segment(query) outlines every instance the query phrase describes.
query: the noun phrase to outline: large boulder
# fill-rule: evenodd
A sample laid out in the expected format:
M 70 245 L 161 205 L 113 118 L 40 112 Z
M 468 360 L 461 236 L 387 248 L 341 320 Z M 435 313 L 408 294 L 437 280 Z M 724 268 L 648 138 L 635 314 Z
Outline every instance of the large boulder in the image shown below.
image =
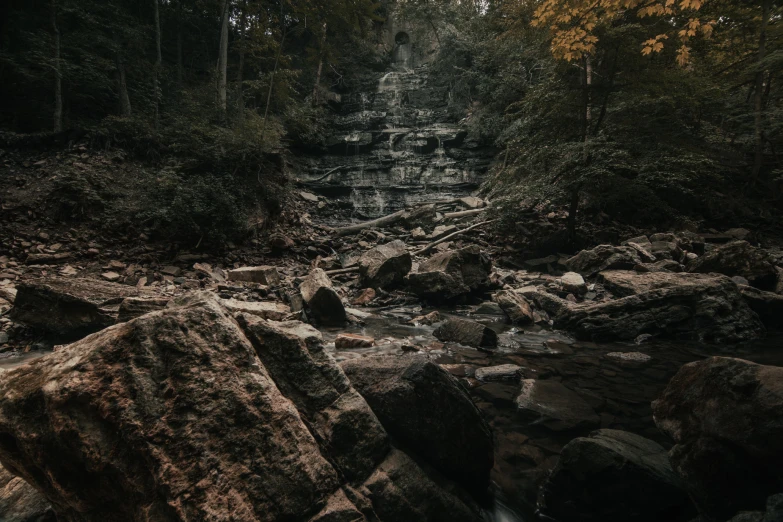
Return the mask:
M 565 431 L 579 429 L 589 429 L 599 427 L 600 419 L 591 406 L 575 392 L 559 382 L 550 380 L 523 379 L 520 393 L 516 399 L 517 409 L 521 417 L 532 424 L 541 425 L 553 431 Z
M 482 347 L 491 348 L 497 347 L 498 341 L 497 333 L 482 324 L 472 320 L 453 317 L 449 319 L 436 329 L 432 334 L 438 339 L 445 342 L 453 342 L 478 348 Z
M 448 482 L 440 489 L 427 473 L 403 455 L 396 458 L 404 464 L 390 465 L 389 459 L 400 452 L 391 449 L 384 428 L 332 359 L 316 343 L 304 341 L 290 323 L 285 326 L 243 313 L 236 320 L 213 296 L 201 294 L 185 298 L 171 307 L 104 330 L 5 374 L 0 386 L 0 460 L 5 467 L 35 486 L 51 502 L 59 522 L 234 520 L 239 522 L 297 520 L 327 521 L 364 519 L 364 512 L 410 508 L 423 521 L 430 513 L 441 512 L 440 520 L 478 521 L 473 504 Z M 431 490 L 431 498 L 401 507 L 395 506 L 408 490 Z M 379 472 L 389 479 L 377 488 Z M 382 522 L 397 520 L 379 515 Z
M 592 249 L 582 251 L 565 261 L 565 263 L 569 270 L 579 273 L 587 277 L 594 275 L 601 271 L 613 269 L 631 269 L 636 265 L 640 264 L 644 261 L 636 249 L 629 246 L 600 245 Z
M 541 509 L 548 517 L 565 522 L 570 521 L 623 522 L 632 520 L 649 522 L 687 520 L 691 519 L 693 507 L 669 461 L 667 451 L 655 442 L 625 431 L 602 429 L 594 432 L 588 437 L 575 438 L 562 449 L 558 462 L 541 489 Z
M 403 242 L 399 240 L 395 240 L 389 243 L 372 248 L 363 254 L 359 260 L 360 280 L 362 286 L 374 288 L 388 288 L 401 285 L 404 281 L 405 276 L 410 272 L 412 264 L 411 256 Z
M 406 279 L 410 290 L 423 299 L 434 303 L 450 301 L 488 286 L 491 263 L 488 257 L 483 254 L 477 246 L 473 245 L 459 250 L 443 252 L 435 255 L 420 264 L 417 272 L 409 274 Z
M 710 342 L 740 342 L 759 338 L 765 331 L 757 315 L 748 306 L 735 283 L 725 276 L 715 275 L 680 274 L 661 272 L 638 274 L 631 272 L 603 272 L 602 279 L 612 291 L 626 296 L 612 301 L 578 305 L 572 305 L 562 300 L 559 307 L 547 305 L 550 310 L 557 310 L 554 327 L 571 331 L 580 339 L 597 341 L 632 340 L 643 333 L 672 338 Z
M 673 467 L 683 479 L 683 483 L 699 509 L 710 519 L 723 521 L 744 510 L 762 510 L 767 496 L 783 491 L 783 368 L 761 365 L 735 358 L 714 357 L 684 365 L 671 380 L 658 400 L 652 403 L 655 422 L 659 428 L 673 438 L 676 444 L 670 454 Z
M 300 285 L 300 293 L 312 316 L 317 322 L 326 325 L 340 325 L 346 322 L 347 318 L 345 308 L 339 295 L 333 287 L 331 281 L 326 273 L 321 268 L 315 268 L 310 273 Z
M 448 477 L 452 478 L 473 492 L 483 493 L 489 484 L 489 474 L 494 462 L 492 433 L 478 410 L 455 378 L 443 369 L 421 357 L 368 357 L 342 362 L 342 367 L 352 384 L 367 401 L 388 432 Z
M 116 322 L 120 305 L 125 298 L 151 296 L 151 290 L 97 280 L 57 277 L 47 277 L 23 282 L 17 285 L 17 293 L 11 315 L 14 320 L 51 333 L 65 340 L 73 340 L 108 327 Z
M 0 466 L 0 519 L 4 522 L 56 522 L 55 514 L 46 498 L 21 478 L 13 475 Z
M 779 330 L 783 329 L 783 295 L 771 292 L 760 290 L 754 287 L 745 285 L 739 285 L 740 291 L 743 297 L 751 309 L 757 314 L 764 325 L 771 330 Z
M 777 269 L 768 252 L 762 249 L 754 247 L 746 241 L 733 241 L 707 252 L 702 256 L 695 259 L 688 263 L 687 268 L 688 272 L 711 273 L 719 273 L 729 276 L 741 276 L 749 281 L 750 285 L 760 289 L 774 291 L 778 277 Z

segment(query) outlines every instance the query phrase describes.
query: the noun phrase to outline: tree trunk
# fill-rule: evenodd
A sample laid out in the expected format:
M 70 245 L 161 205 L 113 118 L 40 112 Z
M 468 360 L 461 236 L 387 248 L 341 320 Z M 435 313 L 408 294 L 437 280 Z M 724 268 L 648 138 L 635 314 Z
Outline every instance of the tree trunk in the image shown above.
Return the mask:
M 276 54 L 273 70 L 270 76 L 270 81 L 267 95 L 266 104 L 263 121 L 262 123 L 261 138 L 264 139 L 266 126 L 271 99 L 272 91 L 276 72 L 286 36 L 286 29 L 283 28 L 280 45 Z
M 224 0 L 223 5 L 223 10 L 221 26 L 221 31 L 219 48 L 218 75 L 218 105 L 220 113 L 221 122 L 225 124 L 227 116 L 227 67 L 228 35 L 229 9 L 230 0 Z
M 243 73 L 245 58 L 245 36 L 246 10 L 247 2 L 244 2 L 241 17 L 239 31 L 240 35 L 239 56 L 239 64 L 237 74 L 238 93 L 237 100 L 237 111 L 238 109 L 237 119 L 240 123 L 244 121 L 244 110 Z
M 122 50 L 122 43 L 118 34 L 115 30 L 114 34 L 115 52 L 115 60 L 120 116 L 127 118 L 131 116 L 132 112 L 127 86 L 123 55 Z
M 762 15 L 759 30 L 759 42 L 757 60 L 759 70 L 756 72 L 754 98 L 755 151 L 754 162 L 751 181 L 754 184 L 758 182 L 763 160 L 764 138 L 764 130 L 763 126 L 764 114 L 764 71 L 761 64 L 765 56 L 766 46 L 766 31 L 770 15 L 772 0 L 763 0 L 762 7 Z
M 56 0 L 52 0 L 51 5 L 51 21 L 54 39 L 54 60 L 55 82 L 54 88 L 55 102 L 55 107 L 53 117 L 53 128 L 54 132 L 61 132 L 63 128 L 63 108 L 62 85 L 62 76 L 60 58 L 61 51 L 60 46 L 60 32 L 57 23 L 57 5 Z
M 160 77 L 162 66 L 161 39 L 161 34 L 159 10 L 159 0 L 153 0 L 154 6 L 155 39 L 156 49 L 156 58 L 154 70 L 154 94 L 155 98 L 154 107 L 154 127 L 157 131 L 159 127 L 161 94 L 160 83 Z
M 323 67 L 323 60 L 325 49 L 325 44 L 327 33 L 327 24 L 325 21 L 323 24 L 323 33 L 320 44 L 319 59 L 313 91 L 312 101 L 313 105 L 317 105 L 319 97 L 318 91 Z
M 183 6 L 184 0 L 178 0 L 177 13 L 177 80 L 178 88 L 182 90 L 183 84 L 184 71 L 183 58 L 183 39 L 182 28 Z

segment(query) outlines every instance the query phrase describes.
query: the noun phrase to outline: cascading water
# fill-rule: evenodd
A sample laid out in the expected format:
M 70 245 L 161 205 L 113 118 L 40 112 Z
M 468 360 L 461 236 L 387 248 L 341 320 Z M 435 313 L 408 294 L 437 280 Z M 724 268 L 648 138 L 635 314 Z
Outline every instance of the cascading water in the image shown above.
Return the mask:
M 352 206 L 351 215 L 359 219 L 378 217 L 409 205 L 445 197 L 467 195 L 478 187 L 494 152 L 468 136 L 467 129 L 456 123 L 449 113 L 449 93 L 447 88 L 430 83 L 428 65 L 414 66 L 410 40 L 405 36 L 397 39 L 391 69 L 378 75 L 375 86 L 344 94 L 331 119 L 326 150 L 322 153 L 304 158 L 308 178 L 319 181 L 308 184 L 309 189 L 331 198 L 346 201 L 344 206 Z M 335 173 L 322 180 L 325 173 L 338 167 Z

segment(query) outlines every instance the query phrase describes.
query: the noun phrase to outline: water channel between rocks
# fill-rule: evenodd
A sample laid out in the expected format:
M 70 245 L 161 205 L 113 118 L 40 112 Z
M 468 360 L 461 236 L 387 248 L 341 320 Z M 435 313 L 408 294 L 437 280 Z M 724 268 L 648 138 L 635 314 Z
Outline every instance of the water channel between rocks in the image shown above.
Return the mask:
M 437 327 L 411 323 L 412 318 L 433 311 L 416 306 L 361 310 L 363 324 L 352 324 L 343 328 L 321 328 L 327 348 L 337 361 L 376 355 L 404 355 L 414 351 L 443 366 L 466 387 L 494 431 L 495 439 L 495 464 L 492 475 L 495 502 L 485 510 L 484 517 L 490 522 L 534 521 L 536 496 L 540 482 L 554 465 L 563 446 L 575 437 L 585 436 L 593 429 L 554 431 L 518 416 L 514 400 L 521 386 L 515 381 L 483 383 L 473 377 L 477 368 L 509 364 L 521 366 L 522 378 L 555 379 L 573 390 L 592 407 L 601 418 L 601 428 L 614 428 L 633 432 L 670 447 L 671 443 L 654 425 L 650 404 L 682 365 L 712 355 L 736 356 L 763 364 L 783 366 L 783 353 L 778 349 L 783 334 L 771 334 L 765 339 L 747 346 L 728 346 L 691 343 L 653 342 L 634 344 L 577 342 L 564 333 L 538 326 L 519 328 L 506 324 L 502 313 L 489 304 L 438 309 L 441 317 L 456 316 L 469 317 L 486 325 L 498 333 L 498 348 L 490 350 L 481 350 L 456 344 L 438 342 L 432 332 Z M 374 347 L 336 350 L 334 343 L 336 336 L 344 332 L 359 334 L 375 338 Z M 10 370 L 51 352 L 34 350 L 20 355 L 0 358 L 0 369 Z M 640 352 L 651 357 L 646 362 L 625 361 L 609 354 L 618 352 Z

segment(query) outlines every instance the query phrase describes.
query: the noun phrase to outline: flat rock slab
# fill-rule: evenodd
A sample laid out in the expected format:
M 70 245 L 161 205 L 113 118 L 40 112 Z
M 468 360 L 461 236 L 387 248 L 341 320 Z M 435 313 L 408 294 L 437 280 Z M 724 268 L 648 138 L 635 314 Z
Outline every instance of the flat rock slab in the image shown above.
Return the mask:
M 238 312 L 245 313 L 266 319 L 276 321 L 283 321 L 291 318 L 291 309 L 286 305 L 280 302 L 272 302 L 268 301 L 256 302 L 252 302 L 240 301 L 232 298 L 223 300 L 222 303 L 227 309 L 233 312 Z
M 458 318 L 450 318 L 432 333 L 438 339 L 445 342 L 453 342 L 469 346 L 491 348 L 497 347 L 498 339 L 496 332 L 478 322 L 466 319 Z
M 335 348 L 340 349 L 348 349 L 355 348 L 370 347 L 375 345 L 375 338 L 349 333 L 340 333 L 335 340 Z
M 509 364 L 504 364 L 502 365 L 479 368 L 475 371 L 475 378 L 483 382 L 512 382 L 519 381 L 522 371 L 522 367 L 517 365 Z
M 280 278 L 276 267 L 270 266 L 255 266 L 253 267 L 244 267 L 228 271 L 227 276 L 229 281 L 247 282 L 256 283 L 267 286 L 280 286 Z
M 129 297 L 151 297 L 155 295 L 151 290 L 97 280 L 53 277 L 49 277 L 18 283 L 17 294 L 11 316 L 14 320 L 54 334 L 66 340 L 76 339 L 110 326 L 116 322 L 121 301 Z
M 557 381 L 548 380 L 523 379 L 520 393 L 516 400 L 518 411 L 524 418 L 532 423 L 542 425 L 554 431 L 562 431 L 580 429 L 591 429 L 600 425 L 600 418 L 589 404 L 576 393 Z

